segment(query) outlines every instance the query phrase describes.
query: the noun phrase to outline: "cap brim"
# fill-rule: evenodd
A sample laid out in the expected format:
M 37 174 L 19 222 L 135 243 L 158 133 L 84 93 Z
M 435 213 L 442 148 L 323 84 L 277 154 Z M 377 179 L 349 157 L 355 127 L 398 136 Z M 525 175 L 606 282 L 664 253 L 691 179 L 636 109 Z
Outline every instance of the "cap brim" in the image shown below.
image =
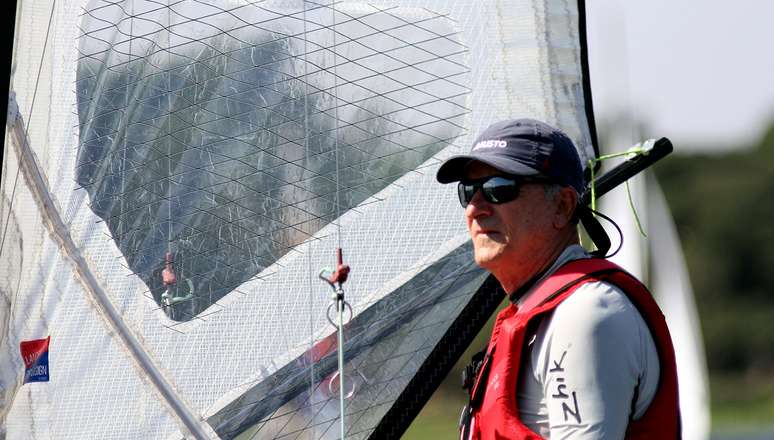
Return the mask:
M 477 161 L 489 165 L 506 174 L 522 176 L 532 176 L 539 175 L 540 172 L 530 167 L 510 158 L 504 157 L 486 157 L 467 155 L 456 155 L 446 160 L 439 169 L 436 175 L 437 181 L 444 184 L 450 183 L 461 180 L 464 176 L 465 167 L 472 161 Z

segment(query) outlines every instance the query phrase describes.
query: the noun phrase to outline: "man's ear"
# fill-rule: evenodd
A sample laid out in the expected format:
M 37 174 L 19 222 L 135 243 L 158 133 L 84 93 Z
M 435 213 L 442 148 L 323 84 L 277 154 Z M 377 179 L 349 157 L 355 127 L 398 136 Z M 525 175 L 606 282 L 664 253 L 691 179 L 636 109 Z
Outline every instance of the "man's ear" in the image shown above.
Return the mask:
M 572 222 L 573 216 L 577 207 L 578 199 L 578 194 L 571 186 L 563 186 L 557 193 L 555 197 L 555 210 L 553 224 L 556 229 L 562 229 Z

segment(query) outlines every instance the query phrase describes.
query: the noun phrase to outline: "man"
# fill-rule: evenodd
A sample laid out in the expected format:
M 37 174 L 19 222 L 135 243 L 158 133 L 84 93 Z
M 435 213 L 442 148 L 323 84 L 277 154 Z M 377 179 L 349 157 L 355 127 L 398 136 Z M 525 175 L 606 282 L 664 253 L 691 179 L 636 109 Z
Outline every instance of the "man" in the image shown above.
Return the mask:
M 162 271 L 162 280 L 165 290 L 161 296 L 161 304 L 164 311 L 170 319 L 175 319 L 176 316 L 182 315 L 183 311 L 174 307 L 178 304 L 192 299 L 194 290 L 192 281 L 188 278 L 184 278 L 188 287 L 188 293 L 184 295 L 180 294 L 180 287 L 177 283 L 177 278 L 174 266 L 174 260 L 173 255 L 170 251 L 165 254 L 165 267 Z
M 585 188 L 582 167 L 575 147 L 565 134 L 537 120 L 521 119 L 493 124 L 480 135 L 469 154 L 450 158 L 440 168 L 436 177 L 440 183 L 458 182 L 458 193 L 474 248 L 475 262 L 495 276 L 513 303 L 499 314 L 489 345 L 470 388 L 471 399 L 461 421 L 461 439 L 539 439 L 614 439 L 629 438 L 672 439 L 680 437 L 674 352 L 663 316 L 645 288 L 636 279 L 605 259 L 593 258 L 579 245 L 577 219 L 588 211 L 577 203 Z

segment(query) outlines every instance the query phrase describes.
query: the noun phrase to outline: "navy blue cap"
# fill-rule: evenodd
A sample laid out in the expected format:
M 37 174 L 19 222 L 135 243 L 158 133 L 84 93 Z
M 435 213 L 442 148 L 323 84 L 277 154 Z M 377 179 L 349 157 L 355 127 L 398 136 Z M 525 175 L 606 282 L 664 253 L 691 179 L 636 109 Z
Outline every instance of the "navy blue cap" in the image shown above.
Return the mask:
M 470 154 L 453 156 L 445 161 L 438 170 L 436 178 L 441 183 L 449 183 L 461 180 L 464 176 L 465 166 L 472 161 L 478 161 L 489 165 L 509 175 L 545 177 L 558 184 L 573 187 L 582 195 L 585 189 L 583 170 L 577 150 L 568 136 L 559 130 L 539 121 L 531 119 L 518 119 L 498 122 L 487 128 L 476 140 Z

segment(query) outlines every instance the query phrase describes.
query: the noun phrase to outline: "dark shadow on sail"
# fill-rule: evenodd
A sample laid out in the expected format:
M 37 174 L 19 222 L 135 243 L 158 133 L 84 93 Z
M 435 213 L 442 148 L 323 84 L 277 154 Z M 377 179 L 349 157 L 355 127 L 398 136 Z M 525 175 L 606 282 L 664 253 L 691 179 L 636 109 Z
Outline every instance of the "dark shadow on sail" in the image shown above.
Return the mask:
M 116 6 L 93 0 L 84 12 L 77 77 L 79 132 L 77 182 L 89 192 L 91 209 L 104 220 L 131 270 L 145 282 L 155 300 L 173 321 L 188 321 L 250 278 L 258 274 L 347 211 L 360 205 L 379 201 L 374 195 L 429 159 L 463 133 L 468 90 L 464 79 L 469 69 L 460 60 L 466 49 L 458 42 L 449 20 L 428 12 L 399 20 L 401 11 L 369 12 L 367 27 L 356 20 L 357 13 L 339 13 L 335 34 L 330 25 L 331 8 L 321 5 L 272 13 L 258 4 L 197 20 L 187 19 L 196 2 L 139 12 L 132 9 L 141 2 L 128 1 Z

